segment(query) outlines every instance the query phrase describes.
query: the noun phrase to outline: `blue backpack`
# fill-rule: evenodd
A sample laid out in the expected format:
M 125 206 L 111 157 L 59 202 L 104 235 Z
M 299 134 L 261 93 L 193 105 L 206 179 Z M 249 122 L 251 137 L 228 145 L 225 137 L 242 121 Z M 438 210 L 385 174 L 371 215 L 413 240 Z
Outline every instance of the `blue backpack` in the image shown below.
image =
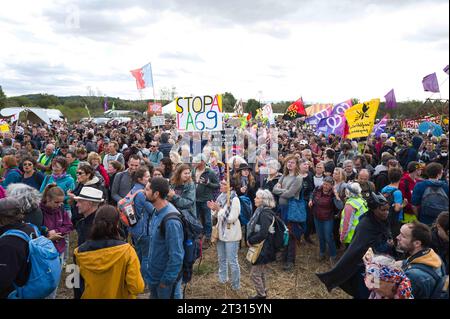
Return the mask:
M 253 206 L 251 201 L 249 197 L 248 196 L 242 195 L 243 196 L 239 196 L 240 206 L 241 206 L 239 218 L 241 225 L 246 226 L 251 218 L 251 217 L 253 213 Z
M 10 230 L 4 233 L 0 238 L 7 236 L 16 236 L 26 241 L 29 245 L 29 250 L 28 263 L 31 263 L 31 271 L 28 280 L 24 286 L 20 287 L 14 284 L 15 290 L 9 294 L 8 299 L 42 299 L 50 295 L 58 286 L 60 281 L 61 271 L 60 255 L 51 240 L 41 235 L 36 226 L 32 225 L 36 234 L 36 238 L 32 238 L 24 232 L 19 230 Z

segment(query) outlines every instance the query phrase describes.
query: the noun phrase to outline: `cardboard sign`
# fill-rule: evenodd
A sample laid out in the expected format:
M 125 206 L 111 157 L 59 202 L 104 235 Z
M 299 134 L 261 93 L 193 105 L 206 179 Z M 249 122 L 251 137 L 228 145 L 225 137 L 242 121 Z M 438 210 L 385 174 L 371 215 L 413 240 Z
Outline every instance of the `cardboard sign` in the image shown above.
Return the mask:
M 222 130 L 223 126 L 222 96 L 218 94 L 214 96 L 207 95 L 201 96 L 176 98 L 176 119 L 178 131 L 184 132 L 207 131 L 211 131 Z
M 148 105 L 148 111 L 149 113 L 152 112 L 156 114 L 162 114 L 162 104 L 160 103 L 149 102 Z
M 165 125 L 165 120 L 164 116 L 152 116 L 151 119 L 152 126 L 161 126 Z

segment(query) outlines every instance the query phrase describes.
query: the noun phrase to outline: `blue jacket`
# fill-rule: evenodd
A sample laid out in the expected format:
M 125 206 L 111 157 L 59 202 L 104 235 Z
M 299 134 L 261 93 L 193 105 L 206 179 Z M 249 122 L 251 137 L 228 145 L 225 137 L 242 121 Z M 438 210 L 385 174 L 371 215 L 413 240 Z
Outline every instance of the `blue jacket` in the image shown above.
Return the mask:
M 405 164 L 405 168 L 407 164 L 413 161 L 418 161 L 419 159 L 419 154 L 418 152 L 423 140 L 422 138 L 418 136 L 414 136 L 412 140 L 412 146 L 408 151 L 408 155 L 407 160 Z
M 137 241 L 143 236 L 149 236 L 149 223 L 154 211 L 154 206 L 147 200 L 145 195 L 143 192 L 139 192 L 134 199 L 134 204 L 135 212 L 139 221 L 137 224 L 129 228 L 132 236 L 135 241 Z M 140 184 L 141 183 L 136 183 L 130 192 L 133 194 L 136 192 L 144 189 L 144 185 Z
M 195 185 L 192 181 L 191 183 L 183 185 L 174 189 L 177 191 L 178 190 L 182 191 L 180 195 L 174 195 L 171 202 L 179 210 L 188 210 L 192 215 L 192 216 L 196 217 L 196 189 Z
M 184 256 L 183 239 L 184 241 L 183 227 L 179 220 L 171 219 L 166 222 L 165 237 L 162 237 L 160 231 L 160 225 L 163 218 L 170 212 L 176 212 L 177 210 L 172 204 L 168 203 L 162 210 L 156 211 L 152 218 L 150 225 L 150 231 L 148 265 L 147 273 L 149 285 L 157 285 L 161 283 L 165 285 L 171 285 L 175 283 L 181 270 L 183 262 Z
M 432 276 L 414 265 L 421 264 L 426 266 L 435 271 L 441 277 L 446 275 L 442 270 L 442 262 L 439 256 L 431 249 L 425 249 L 403 261 L 402 267 L 407 277 L 411 280 L 412 292 L 415 299 L 429 299 L 433 292 L 436 282 Z
M 65 211 L 70 211 L 70 204 L 68 203 L 69 197 L 67 194 L 68 190 L 72 190 L 72 192 L 75 188 L 75 183 L 72 177 L 68 174 L 67 174 L 61 178 L 59 178 L 55 180 L 53 176 L 54 175 L 47 175 L 42 183 L 40 190 L 41 193 L 43 193 L 45 189 L 48 184 L 54 183 L 63 190 L 65 195 L 64 200 L 64 207 Z
M 20 183 L 22 179 L 22 174 L 18 168 L 16 167 L 11 167 L 13 168 L 9 168 L 6 173 L 5 178 L 0 184 L 2 187 L 6 189 L 9 184 L 18 183 Z
M 150 162 L 154 167 L 158 167 L 160 164 L 160 162 L 163 157 L 163 153 L 162 152 L 158 150 L 156 153 L 152 152 L 149 153 L 148 158 Z

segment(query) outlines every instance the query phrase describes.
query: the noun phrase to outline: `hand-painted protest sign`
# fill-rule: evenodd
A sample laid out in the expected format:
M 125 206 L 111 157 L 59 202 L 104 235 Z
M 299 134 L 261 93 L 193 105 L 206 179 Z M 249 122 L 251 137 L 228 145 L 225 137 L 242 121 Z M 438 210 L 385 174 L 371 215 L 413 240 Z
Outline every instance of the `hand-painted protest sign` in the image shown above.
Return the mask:
M 162 114 L 162 107 L 161 103 L 148 102 L 148 113 L 152 112 L 156 114 Z
M 275 124 L 275 118 L 274 116 L 272 107 L 270 103 L 263 106 L 262 110 L 263 116 L 264 117 L 268 118 L 269 122 L 271 125 Z
M 223 126 L 222 96 L 218 94 L 214 96 L 207 95 L 203 96 L 187 97 L 176 98 L 176 113 L 177 129 L 182 132 L 205 131 L 209 131 L 222 130 Z
M 161 126 L 165 125 L 165 120 L 164 116 L 152 116 L 151 119 L 152 126 Z
M 349 133 L 346 137 L 351 139 L 354 138 L 365 137 L 369 136 L 373 129 L 375 119 L 378 109 L 380 101 L 379 99 L 374 99 L 363 103 L 357 104 L 350 108 L 345 111 L 345 116 L 347 120 L 349 129 Z

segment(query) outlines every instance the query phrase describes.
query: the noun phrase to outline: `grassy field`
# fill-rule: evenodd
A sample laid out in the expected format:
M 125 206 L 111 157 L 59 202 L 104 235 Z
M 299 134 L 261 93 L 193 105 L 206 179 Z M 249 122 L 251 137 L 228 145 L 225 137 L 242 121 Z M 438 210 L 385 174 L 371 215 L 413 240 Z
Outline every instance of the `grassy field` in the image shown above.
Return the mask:
M 346 299 L 350 297 L 340 289 L 335 289 L 329 294 L 325 287 L 318 279 L 315 275 L 316 272 L 322 272 L 326 271 L 330 268 L 328 261 L 324 262 L 318 262 L 318 243 L 315 239 L 316 245 L 310 245 L 302 242 L 297 249 L 297 255 L 294 271 L 287 272 L 282 269 L 282 263 L 277 261 L 268 265 L 268 269 L 266 279 L 266 283 L 268 291 L 268 298 L 275 299 Z M 215 245 L 204 251 L 200 266 L 198 260 L 194 267 L 194 273 L 192 281 L 186 287 L 185 299 L 246 299 L 251 296 L 256 294 L 250 279 L 250 273 L 251 265 L 245 258 L 247 249 L 243 247 L 239 252 L 239 260 L 241 272 L 241 289 L 237 292 L 232 291 L 229 284 L 224 285 L 219 283 L 217 275 L 218 269 L 217 254 Z M 58 293 L 57 298 L 62 299 L 69 299 L 73 298 L 73 291 L 65 287 L 65 281 L 66 275 L 63 271 L 63 276 Z M 71 235 L 71 249 L 72 253 L 76 242 L 76 234 Z M 144 299 L 149 297 L 147 292 L 137 297 Z M 68 263 L 72 263 L 72 257 L 70 257 Z

